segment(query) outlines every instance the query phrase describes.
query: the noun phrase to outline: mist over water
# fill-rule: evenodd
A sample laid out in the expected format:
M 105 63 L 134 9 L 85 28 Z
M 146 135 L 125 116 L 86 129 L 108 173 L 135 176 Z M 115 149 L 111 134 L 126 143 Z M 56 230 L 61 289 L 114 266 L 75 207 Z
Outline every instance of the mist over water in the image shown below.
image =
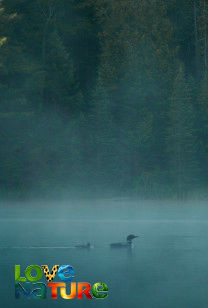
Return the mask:
M 0 268 L 1 303 L 9 307 L 37 307 L 69 305 L 80 307 L 140 307 L 144 308 L 207 307 L 207 282 L 208 254 L 207 240 L 208 214 L 206 210 L 206 202 L 189 202 L 184 203 L 149 201 L 115 200 L 105 199 L 101 200 L 90 200 L 51 202 L 33 202 L 13 204 L 1 203 L 0 217 L 0 253 L 1 257 Z M 23 297 L 17 301 L 14 297 L 14 264 L 20 264 L 22 273 L 29 264 L 47 264 L 50 268 L 56 264 L 67 264 L 72 265 L 75 271 L 75 282 L 88 282 L 92 284 L 101 281 L 106 283 L 109 288 L 109 296 L 103 300 L 66 300 L 60 299 L 53 301 L 49 290 L 46 300 L 28 300 Z M 109 243 L 126 240 L 126 236 L 131 233 L 141 236 L 134 240 L 134 245 L 132 249 L 110 249 Z M 74 245 L 89 242 L 95 247 L 91 249 L 75 249 Z M 41 281 L 46 282 L 44 277 Z

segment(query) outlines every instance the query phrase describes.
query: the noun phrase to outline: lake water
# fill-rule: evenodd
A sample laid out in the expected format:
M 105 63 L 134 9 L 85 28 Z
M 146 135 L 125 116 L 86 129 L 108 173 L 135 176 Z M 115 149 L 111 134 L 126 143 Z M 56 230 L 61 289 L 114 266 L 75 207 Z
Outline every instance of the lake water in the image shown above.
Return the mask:
M 1 307 L 65 307 L 69 306 L 78 307 L 115 307 L 166 308 L 208 308 L 208 214 L 206 202 L 195 202 L 183 204 L 177 204 L 173 202 L 114 200 L 105 200 L 58 202 L 47 202 L 1 203 L 0 214 L 0 299 Z M 23 272 L 26 267 L 31 264 L 47 264 L 50 268 L 56 264 L 62 265 L 67 264 L 72 265 L 75 271 L 75 281 L 93 283 L 101 281 L 107 283 L 109 290 L 109 296 L 102 300 L 75 299 L 71 300 L 58 299 L 53 301 L 49 292 L 46 300 L 28 300 L 23 297 L 17 301 L 14 297 L 14 264 L 20 264 Z M 131 233 L 141 236 L 134 240 L 134 247 L 130 249 L 110 249 L 109 243 L 124 240 Z M 74 244 L 92 242 L 94 249 L 75 249 Z

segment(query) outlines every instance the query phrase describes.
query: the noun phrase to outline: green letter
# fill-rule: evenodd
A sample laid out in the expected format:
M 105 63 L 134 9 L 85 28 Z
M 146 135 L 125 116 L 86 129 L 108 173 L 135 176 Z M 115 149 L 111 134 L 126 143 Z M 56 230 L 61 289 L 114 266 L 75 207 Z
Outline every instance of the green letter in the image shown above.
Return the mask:
M 43 274 L 42 269 L 40 266 L 36 265 L 32 265 L 28 266 L 25 272 L 25 274 L 26 278 L 30 281 L 35 282 L 41 279 Z M 37 273 L 35 277 L 32 276 L 31 273 L 32 270 L 35 270 Z
M 93 296 L 99 299 L 104 299 L 108 294 L 107 295 L 108 290 L 108 286 L 104 283 L 98 282 L 99 283 L 95 283 L 92 288 L 92 292 Z M 99 293 L 100 292 L 102 293 Z
M 27 281 L 25 277 L 20 277 L 20 265 L 15 265 L 15 281 L 26 282 Z

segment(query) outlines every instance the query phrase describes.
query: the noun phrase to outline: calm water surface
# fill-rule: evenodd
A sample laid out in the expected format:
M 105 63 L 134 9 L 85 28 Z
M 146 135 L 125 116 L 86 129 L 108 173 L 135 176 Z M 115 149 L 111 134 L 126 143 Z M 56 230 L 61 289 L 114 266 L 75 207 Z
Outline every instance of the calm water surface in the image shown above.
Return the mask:
M 123 200 L 95 200 L 93 201 L 50 203 L 46 204 L 42 202 L 23 204 L 1 204 L 0 215 L 0 297 L 1 307 L 59 307 L 63 306 L 86 307 L 130 307 L 153 308 L 208 308 L 208 216 L 205 202 L 180 205 L 172 203 L 144 202 L 139 202 Z M 29 300 L 25 299 L 15 300 L 14 295 L 14 264 L 21 264 L 22 269 L 31 264 L 46 264 L 50 267 L 56 264 L 70 264 L 75 268 L 75 282 L 85 281 L 92 283 L 100 281 L 105 282 L 109 288 L 109 296 L 103 300 L 51 300 L 49 291 L 47 300 Z M 123 241 L 130 232 L 141 236 L 135 240 L 133 249 L 113 250 L 109 248 L 109 243 L 117 241 Z M 86 250 L 75 249 L 74 244 L 87 242 L 88 240 L 94 245 L 94 249 Z

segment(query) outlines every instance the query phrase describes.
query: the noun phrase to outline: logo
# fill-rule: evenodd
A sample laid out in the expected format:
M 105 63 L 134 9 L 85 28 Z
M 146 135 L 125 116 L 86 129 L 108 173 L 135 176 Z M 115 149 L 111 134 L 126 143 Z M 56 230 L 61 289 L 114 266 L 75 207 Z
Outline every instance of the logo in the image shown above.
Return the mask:
M 100 282 L 94 283 L 91 287 L 91 284 L 87 282 L 72 282 L 75 277 L 75 273 L 73 267 L 69 265 L 54 265 L 50 271 L 47 265 L 32 265 L 28 266 L 25 270 L 24 276 L 21 278 L 21 269 L 20 265 L 15 265 L 15 298 L 18 299 L 22 297 L 20 296 L 30 299 L 46 299 L 47 297 L 48 290 L 50 290 L 52 300 L 53 299 L 57 299 L 59 295 L 59 297 L 65 299 L 82 299 L 85 297 L 88 299 L 105 299 L 108 295 L 108 286 L 104 283 Z M 58 277 L 61 282 L 53 282 L 55 277 Z M 44 275 L 46 280 L 47 280 L 47 284 L 41 281 Z

